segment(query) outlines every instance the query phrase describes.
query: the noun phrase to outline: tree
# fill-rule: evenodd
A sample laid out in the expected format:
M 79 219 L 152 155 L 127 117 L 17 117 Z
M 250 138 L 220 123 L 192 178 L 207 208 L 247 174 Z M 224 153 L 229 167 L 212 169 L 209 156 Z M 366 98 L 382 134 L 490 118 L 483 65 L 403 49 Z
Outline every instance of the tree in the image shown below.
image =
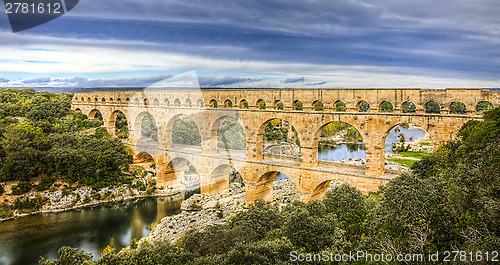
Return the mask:
M 44 166 L 43 159 L 43 153 L 48 147 L 48 139 L 41 129 L 27 124 L 22 123 L 20 124 L 12 124 L 7 127 L 4 134 L 4 138 L 0 140 L 0 144 L 6 157 L 5 157 L 0 170 L 2 178 L 5 180 L 10 180 L 14 179 L 21 180 L 28 180 L 29 178 L 37 176 Z
M 416 111 L 416 107 L 414 103 L 408 101 L 404 103 L 403 104 L 403 113 L 415 113 Z
M 197 146 L 201 145 L 201 136 L 198 128 L 195 122 L 189 119 L 184 119 L 180 118 L 175 121 L 173 126 L 172 133 L 172 140 L 174 144 L 193 145 Z
M 146 138 L 151 138 L 152 140 L 157 142 L 158 140 L 158 130 L 155 119 L 154 118 L 151 114 L 147 113 L 143 117 L 141 125 L 141 136 L 148 137 Z
M 317 111 L 322 111 L 324 110 L 324 106 L 322 101 L 319 100 L 315 102 L 314 106 L 314 110 Z
M 388 101 L 384 101 L 381 105 L 381 112 L 393 112 L 393 105 L 389 102 Z
M 303 105 L 301 101 L 297 100 L 298 101 L 295 101 L 294 105 L 294 109 L 297 110 L 303 110 Z
M 359 108 L 359 112 L 368 112 L 370 108 L 370 106 L 366 101 L 362 101 L 361 103 L 360 101 Z
M 432 113 L 439 114 L 440 112 L 440 108 L 439 104 L 433 101 L 426 103 L 426 108 L 425 112 L 428 113 Z
M 466 114 L 466 105 L 461 102 L 453 102 L 450 106 L 450 113 L 453 114 Z

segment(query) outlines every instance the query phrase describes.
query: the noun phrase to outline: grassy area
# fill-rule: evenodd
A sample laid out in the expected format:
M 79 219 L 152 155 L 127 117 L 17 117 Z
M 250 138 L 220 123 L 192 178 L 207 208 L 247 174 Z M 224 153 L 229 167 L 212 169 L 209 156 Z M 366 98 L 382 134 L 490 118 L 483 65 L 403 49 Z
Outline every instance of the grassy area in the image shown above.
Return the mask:
M 386 159 L 389 161 L 393 162 L 398 163 L 409 168 L 412 166 L 415 161 L 416 160 L 402 159 Z
M 414 158 L 421 159 L 425 156 L 428 156 L 429 154 L 430 153 L 422 152 L 401 152 L 397 154 L 400 155 L 404 157 L 409 157 Z
M 430 141 L 425 141 L 419 142 L 419 145 L 422 146 L 432 146 L 433 144 L 432 140 L 428 140 Z

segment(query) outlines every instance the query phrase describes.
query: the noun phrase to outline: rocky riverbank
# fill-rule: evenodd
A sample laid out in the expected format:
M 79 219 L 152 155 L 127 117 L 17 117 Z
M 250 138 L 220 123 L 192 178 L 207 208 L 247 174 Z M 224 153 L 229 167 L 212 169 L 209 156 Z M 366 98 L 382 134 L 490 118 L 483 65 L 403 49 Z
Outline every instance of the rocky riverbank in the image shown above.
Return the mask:
M 165 242 L 174 243 L 181 238 L 190 230 L 199 230 L 211 225 L 226 223 L 232 217 L 246 209 L 244 188 L 235 183 L 231 185 L 229 190 L 217 195 L 212 196 L 197 194 L 182 202 L 181 208 L 182 212 L 174 216 L 170 216 L 163 218 L 150 234 L 139 241 L 139 244 L 146 241 L 151 243 L 160 242 Z M 299 199 L 296 189 L 292 181 L 288 179 L 283 179 L 274 183 L 273 197 L 273 203 L 277 203 L 282 207 Z M 344 183 L 340 181 L 333 181 L 328 190 Z
M 83 187 L 70 189 L 63 188 L 62 190 L 53 191 L 31 192 L 23 195 L 11 196 L 11 201 L 8 205 L 15 207 L 10 215 L 0 219 L 0 222 L 30 215 L 45 213 L 54 213 L 101 205 L 102 204 L 118 202 L 148 197 L 173 196 L 178 196 L 181 201 L 181 190 L 155 190 L 154 192 L 132 188 L 127 185 L 123 185 L 110 188 L 95 189 L 87 187 Z

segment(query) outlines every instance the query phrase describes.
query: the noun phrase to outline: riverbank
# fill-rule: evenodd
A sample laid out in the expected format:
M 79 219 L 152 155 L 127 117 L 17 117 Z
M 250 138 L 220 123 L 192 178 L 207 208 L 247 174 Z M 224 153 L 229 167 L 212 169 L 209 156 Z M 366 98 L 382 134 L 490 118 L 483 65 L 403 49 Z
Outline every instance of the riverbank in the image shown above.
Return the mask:
M 207 195 L 196 194 L 181 203 L 181 208 L 182 212 L 176 215 L 163 218 L 157 226 L 152 231 L 149 235 L 141 239 L 137 244 L 143 244 L 147 242 L 154 244 L 159 242 L 174 244 L 186 234 L 189 230 L 201 230 L 209 226 L 226 223 L 238 213 L 247 209 L 245 198 L 245 188 L 235 183 L 231 185 L 230 189 L 220 194 L 211 196 Z M 295 201 L 300 200 L 294 184 L 290 179 L 282 179 L 284 180 L 275 181 L 273 189 L 273 203 L 278 205 L 281 208 L 291 204 Z M 344 183 L 340 181 L 335 181 L 330 184 L 328 191 Z
M 132 188 L 127 185 L 122 185 L 112 188 L 93 189 L 88 187 L 77 188 L 72 191 L 65 190 L 33 192 L 21 195 L 16 195 L 14 201 L 11 195 L 11 203 L 7 205 L 15 208 L 16 200 L 18 205 L 27 205 L 39 203 L 44 203 L 41 205 L 37 205 L 35 210 L 23 209 L 12 209 L 12 213 L 10 217 L 0 218 L 0 222 L 11 220 L 28 216 L 49 213 L 58 213 L 86 208 L 99 206 L 110 203 L 122 202 L 151 197 L 170 197 L 172 201 L 183 199 L 183 194 L 180 189 L 172 190 L 156 190 L 152 193 L 145 190 L 143 191 L 136 188 Z M 36 203 L 29 203 L 34 201 Z

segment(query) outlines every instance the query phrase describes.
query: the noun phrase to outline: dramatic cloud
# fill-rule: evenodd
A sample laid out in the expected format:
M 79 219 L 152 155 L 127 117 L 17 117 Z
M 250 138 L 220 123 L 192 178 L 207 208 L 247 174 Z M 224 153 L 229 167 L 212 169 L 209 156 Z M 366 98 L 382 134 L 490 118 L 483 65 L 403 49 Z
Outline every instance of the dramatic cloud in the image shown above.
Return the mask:
M 283 81 L 283 83 L 288 84 L 303 82 L 305 81 L 305 78 L 303 77 L 299 77 L 301 78 L 289 78 Z
M 231 77 L 200 77 L 199 80 L 201 86 L 204 87 L 211 87 L 228 86 L 237 84 L 241 85 L 242 84 L 253 82 L 262 81 L 262 79 L 258 78 L 251 78 Z
M 22 81 L 22 83 L 27 84 L 45 84 L 51 82 L 51 78 L 49 77 L 42 77 L 40 78 L 35 78 Z
M 107 1 L 83 0 L 67 15 L 38 27 L 16 34 L 11 33 L 6 16 L 0 16 L 0 72 L 9 80 L 23 79 L 24 84 L 56 85 L 78 87 L 138 86 L 152 83 L 156 80 L 124 77 L 172 75 L 191 70 L 203 72 L 200 81 L 201 86 L 273 86 L 277 84 L 299 86 L 339 86 L 358 87 L 368 85 L 383 87 L 394 85 L 409 87 L 424 85 L 435 87 L 499 85 L 500 77 L 500 15 L 500 6 L 496 0 L 471 0 L 413 1 L 383 0 L 379 1 L 359 0 L 334 0 L 303 1 L 257 0 L 242 1 L 198 0 L 189 1 L 167 0 L 136 1 L 128 0 L 111 0 Z M 41 75 L 50 76 L 53 80 L 36 82 L 28 79 Z

